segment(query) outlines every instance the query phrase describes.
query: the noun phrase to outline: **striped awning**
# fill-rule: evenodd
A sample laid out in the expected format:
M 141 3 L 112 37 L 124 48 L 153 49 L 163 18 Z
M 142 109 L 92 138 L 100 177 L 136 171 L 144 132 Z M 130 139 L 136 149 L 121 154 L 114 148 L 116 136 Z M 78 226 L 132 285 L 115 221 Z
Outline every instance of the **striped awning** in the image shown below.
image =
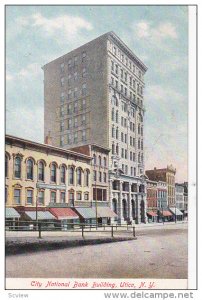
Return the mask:
M 159 210 L 160 214 L 164 216 L 165 217 L 172 216 L 173 215 L 169 210 L 165 210 L 161 211 L 163 210 Z
M 40 220 L 46 220 L 57 219 L 48 211 L 37 211 L 37 219 Z M 26 215 L 32 220 L 36 220 L 36 211 L 25 211 L 25 215 Z
M 169 210 L 175 215 L 177 216 L 181 216 L 184 214 L 177 208 L 173 207 L 171 208 L 170 206 Z
M 96 218 L 96 214 L 95 209 L 94 209 L 90 207 L 75 207 L 76 211 L 85 219 L 94 219 Z
M 112 211 L 109 207 L 97 207 L 97 213 L 98 217 L 105 218 L 103 217 L 110 218 L 117 217 L 117 214 Z
M 53 207 L 49 208 L 49 210 L 51 213 L 52 214 L 59 220 L 65 220 L 70 219 L 68 220 L 75 219 L 79 219 L 79 217 L 71 208 L 63 207 Z
M 20 214 L 13 208 L 11 207 L 7 207 L 6 210 L 6 218 L 20 218 Z

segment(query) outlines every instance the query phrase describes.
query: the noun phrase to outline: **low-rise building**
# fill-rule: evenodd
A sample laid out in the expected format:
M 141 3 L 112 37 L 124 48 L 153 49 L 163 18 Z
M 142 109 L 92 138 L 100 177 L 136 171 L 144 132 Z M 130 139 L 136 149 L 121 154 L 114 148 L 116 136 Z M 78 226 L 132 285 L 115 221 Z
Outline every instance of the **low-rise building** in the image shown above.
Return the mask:
M 158 209 L 157 192 L 157 181 L 147 180 L 147 211 L 148 221 L 151 222 L 157 222 L 158 213 Z

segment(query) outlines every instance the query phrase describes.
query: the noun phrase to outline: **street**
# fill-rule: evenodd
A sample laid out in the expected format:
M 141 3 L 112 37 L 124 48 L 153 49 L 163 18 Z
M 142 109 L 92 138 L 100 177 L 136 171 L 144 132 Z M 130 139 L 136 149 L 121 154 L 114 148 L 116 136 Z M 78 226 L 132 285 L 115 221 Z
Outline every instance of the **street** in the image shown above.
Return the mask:
M 186 279 L 188 273 L 187 269 L 188 263 L 188 245 L 187 224 L 176 224 L 161 226 L 144 227 L 138 228 L 136 232 L 138 240 L 125 241 L 107 244 L 92 245 L 56 250 L 7 256 L 6 259 L 6 278 L 28 278 L 32 277 L 45 278 L 155 278 Z

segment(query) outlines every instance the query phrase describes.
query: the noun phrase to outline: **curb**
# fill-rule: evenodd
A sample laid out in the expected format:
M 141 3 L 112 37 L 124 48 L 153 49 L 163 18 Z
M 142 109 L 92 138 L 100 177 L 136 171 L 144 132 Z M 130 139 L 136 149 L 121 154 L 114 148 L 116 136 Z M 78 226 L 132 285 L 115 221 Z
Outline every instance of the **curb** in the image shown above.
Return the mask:
M 125 238 L 119 237 L 120 238 L 113 237 L 115 238 L 95 239 L 88 239 L 69 241 L 65 240 L 59 241 L 48 241 L 37 239 L 39 240 L 28 242 L 18 242 L 6 241 L 5 250 L 5 256 L 20 254 L 31 253 L 41 251 L 48 251 L 76 247 L 88 245 L 95 245 L 105 243 L 109 243 L 126 241 L 135 240 L 138 238 L 134 237 L 129 237 Z

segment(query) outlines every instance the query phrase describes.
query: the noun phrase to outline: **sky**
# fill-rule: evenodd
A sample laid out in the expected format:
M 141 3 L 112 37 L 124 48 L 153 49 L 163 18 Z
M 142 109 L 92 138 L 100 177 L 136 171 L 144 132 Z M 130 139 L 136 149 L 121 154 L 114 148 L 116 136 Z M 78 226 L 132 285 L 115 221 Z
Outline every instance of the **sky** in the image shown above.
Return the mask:
M 43 73 L 42 66 L 52 60 L 109 31 L 114 31 L 143 62 L 148 68 L 145 77 L 145 98 L 144 103 L 146 108 L 145 117 L 145 169 L 163 168 L 171 164 L 176 168 L 176 182 L 187 181 L 188 137 L 187 127 L 188 123 L 188 11 L 187 6 L 59 6 L 6 6 L 6 133 L 44 143 L 43 142 L 44 114 L 43 91 Z

